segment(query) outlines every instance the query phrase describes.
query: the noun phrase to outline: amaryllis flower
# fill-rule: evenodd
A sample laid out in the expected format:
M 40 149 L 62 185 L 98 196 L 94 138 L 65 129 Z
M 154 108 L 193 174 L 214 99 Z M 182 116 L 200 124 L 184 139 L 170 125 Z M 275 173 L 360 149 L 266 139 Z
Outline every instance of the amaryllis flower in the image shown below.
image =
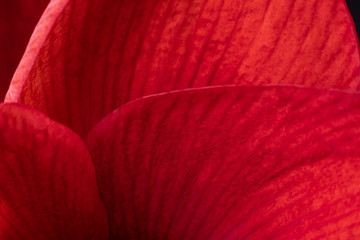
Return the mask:
M 345 2 L 341 0 L 182 0 L 52 0 L 38 23 L 22 59 L 14 75 L 4 103 L 0 108 L 0 238 L 5 239 L 303 239 L 355 239 L 360 237 L 360 111 L 360 57 L 356 31 Z

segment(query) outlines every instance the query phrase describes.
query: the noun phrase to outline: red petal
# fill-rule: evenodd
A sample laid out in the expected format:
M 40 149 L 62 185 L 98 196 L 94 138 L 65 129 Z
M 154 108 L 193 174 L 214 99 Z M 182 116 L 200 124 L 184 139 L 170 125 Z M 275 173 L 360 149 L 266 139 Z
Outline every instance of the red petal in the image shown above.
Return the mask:
M 81 139 L 71 131 L 63 126 L 51 120 L 40 112 L 15 104 L 0 105 L 0 235 L 0 239 L 107 239 L 108 231 L 106 212 L 100 199 L 95 177 L 95 172 L 88 152 Z
M 213 85 L 242 84 L 264 84 L 269 83 L 296 84 L 346 89 L 358 89 L 360 77 L 359 70 L 359 53 L 358 42 L 352 20 L 344 1 L 319 0 L 267 0 L 244 1 L 234 0 L 206 0 L 184 1 L 164 0 L 112 1 L 58 0 L 52 2 L 33 35 L 31 43 L 13 79 L 12 85 L 7 96 L 7 101 L 15 101 L 34 106 L 83 135 L 100 119 L 115 108 L 128 101 L 146 95 L 180 89 Z
M 124 105 L 99 123 L 90 134 L 87 141 L 94 160 L 100 191 L 110 216 L 112 234 L 127 239 L 192 239 L 329 239 L 334 236 L 346 239 L 356 239 L 360 237 L 360 104 L 360 95 L 334 91 L 292 87 L 218 87 L 183 91 L 140 99 Z
M 0 99 L 2 101 L 9 86 L 10 81 L 16 67 L 19 63 L 21 56 L 24 52 L 27 43 L 34 28 L 49 0 L 2 0 L 0 3 L 0 73 Z

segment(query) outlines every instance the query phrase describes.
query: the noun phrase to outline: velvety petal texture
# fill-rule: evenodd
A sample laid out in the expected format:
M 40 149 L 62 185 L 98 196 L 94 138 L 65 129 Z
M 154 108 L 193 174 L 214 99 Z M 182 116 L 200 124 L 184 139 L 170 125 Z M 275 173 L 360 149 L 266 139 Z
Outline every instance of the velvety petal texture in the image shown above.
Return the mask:
M 6 91 L 7 91 L 12 77 L 24 51 L 36 24 L 49 1 L 50 0 L 2 0 L 0 3 L 0 100 L 3 101 Z
M 337 91 L 281 86 L 257 87 L 215 87 L 180 91 L 143 98 L 124 105 L 102 120 L 90 133 L 87 139 L 88 146 L 93 157 L 101 194 L 109 214 L 112 237 L 118 239 L 266 239 L 360 239 L 360 95 Z
M 33 35 L 29 46 L 12 81 L 6 100 L 28 104 L 45 112 L 55 119 L 65 124 L 83 136 L 101 118 L 122 104 L 146 95 L 187 88 L 232 84 L 266 84 L 270 83 L 293 84 L 344 89 L 359 89 L 359 51 L 355 28 L 344 0 L 317 0 L 187 0 L 183 1 L 167 0 L 91 0 L 53 0 L 47 9 Z
M 51 120 L 43 114 L 35 110 L 15 104 L 0 105 L 0 239 L 32 239 L 36 240 L 43 239 L 108 239 L 108 224 L 105 209 L 100 199 L 96 181 L 94 168 L 89 154 L 81 139 L 69 129 Z

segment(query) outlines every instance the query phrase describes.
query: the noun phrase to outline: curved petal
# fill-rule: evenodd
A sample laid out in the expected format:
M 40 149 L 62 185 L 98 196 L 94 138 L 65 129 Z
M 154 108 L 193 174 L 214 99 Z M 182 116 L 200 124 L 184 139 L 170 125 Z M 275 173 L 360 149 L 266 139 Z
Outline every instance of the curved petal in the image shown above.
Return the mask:
M 13 79 L 6 100 L 24 103 L 35 107 L 45 112 L 53 118 L 69 126 L 82 136 L 101 118 L 122 104 L 145 95 L 187 88 L 231 84 L 265 84 L 269 83 L 296 84 L 345 89 L 358 89 L 360 77 L 359 70 L 359 53 L 358 42 L 353 22 L 344 1 L 323 0 L 257 0 L 253 1 L 225 0 L 197 0 L 193 1 L 155 0 L 92 1 L 78 0 L 53 0 L 36 29 L 25 55 Z
M 359 36 L 360 28 L 360 9 L 359 9 L 356 1 L 352 0 L 348 0 L 346 1 L 353 18 L 357 31 L 357 32 Z
M 9 86 L 10 81 L 16 67 L 19 63 L 22 54 L 24 53 L 26 45 L 35 26 L 46 6 L 49 0 L 12 0 L 10 1 L 1 1 L 0 4 L 0 99 L 2 101 Z
M 270 87 L 221 87 L 181 91 L 144 98 L 124 105 L 101 121 L 89 134 L 87 141 L 97 171 L 100 191 L 110 216 L 112 235 L 132 239 L 236 239 L 328 239 L 344 235 L 344 239 L 359 238 L 360 234 L 360 120 L 360 95 L 334 91 L 292 87 L 274 86 Z
M 81 139 L 70 130 L 51 120 L 43 114 L 30 108 L 15 104 L 0 105 L 0 235 L 0 239 L 107 239 L 108 235 L 107 216 L 103 205 L 100 199 L 95 176 L 95 172 L 88 152 Z

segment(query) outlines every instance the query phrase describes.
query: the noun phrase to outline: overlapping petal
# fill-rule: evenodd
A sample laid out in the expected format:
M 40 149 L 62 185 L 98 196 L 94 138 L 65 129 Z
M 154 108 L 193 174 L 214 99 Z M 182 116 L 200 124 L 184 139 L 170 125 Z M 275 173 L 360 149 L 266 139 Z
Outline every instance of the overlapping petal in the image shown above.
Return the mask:
M 360 235 L 360 190 L 358 186 L 360 179 L 360 94 L 300 87 L 274 86 L 260 87 L 232 87 L 228 86 L 186 90 L 143 98 L 124 105 L 106 117 L 90 132 L 87 141 L 99 179 L 99 186 L 111 223 L 111 233 L 115 238 L 132 239 L 342 239 L 357 239 Z
M 192 1 L 156 0 L 118 1 L 53 0 L 33 34 L 31 42 L 13 79 L 11 87 L 7 95 L 7 100 L 28 104 L 45 112 L 53 118 L 67 125 L 83 136 L 101 118 L 122 104 L 145 95 L 187 88 L 231 84 L 265 84 L 269 83 L 296 84 L 345 89 L 358 89 L 360 77 L 359 72 L 359 56 L 358 41 L 352 20 L 344 1 L 322 0 L 263 0 L 249 1 L 227 0 L 198 0 Z
M 307 86 L 359 90 L 359 49 L 354 27 L 344 1 L 286 0 L 247 1 L 225 0 L 152 0 L 120 1 L 52 0 L 34 33 L 7 95 L 7 101 L 24 103 L 43 111 L 54 119 L 69 126 L 83 137 L 98 120 L 119 106 L 123 105 L 94 128 L 86 140 L 93 156 L 102 197 L 109 215 L 111 232 L 114 238 L 187 239 L 304 239 L 337 237 L 352 238 L 360 235 L 359 192 L 358 187 L 360 166 L 359 143 L 360 97 L 356 93 L 286 86 L 238 87 L 233 85 L 295 84 Z M 79 137 L 69 130 L 36 111 L 17 105 L 2 105 L 0 109 L 0 230 L 3 238 L 50 239 L 107 239 L 107 225 L 105 211 L 98 195 L 94 171 L 90 158 Z M 188 88 L 197 88 L 152 96 L 128 102 L 147 95 Z M 198 88 L 217 85 L 222 87 Z
M 86 239 L 108 239 L 108 226 L 106 212 L 100 199 L 96 181 L 94 168 L 89 154 L 81 139 L 69 129 L 51 120 L 43 114 L 30 108 L 14 104 L 0 105 L 0 239 L 7 239 Z
M 36 24 L 45 8 L 49 0 L 4 0 L 0 2 L 0 99 L 3 101 L 5 94 L 8 89 L 10 81 L 20 60 L 23 53 Z

